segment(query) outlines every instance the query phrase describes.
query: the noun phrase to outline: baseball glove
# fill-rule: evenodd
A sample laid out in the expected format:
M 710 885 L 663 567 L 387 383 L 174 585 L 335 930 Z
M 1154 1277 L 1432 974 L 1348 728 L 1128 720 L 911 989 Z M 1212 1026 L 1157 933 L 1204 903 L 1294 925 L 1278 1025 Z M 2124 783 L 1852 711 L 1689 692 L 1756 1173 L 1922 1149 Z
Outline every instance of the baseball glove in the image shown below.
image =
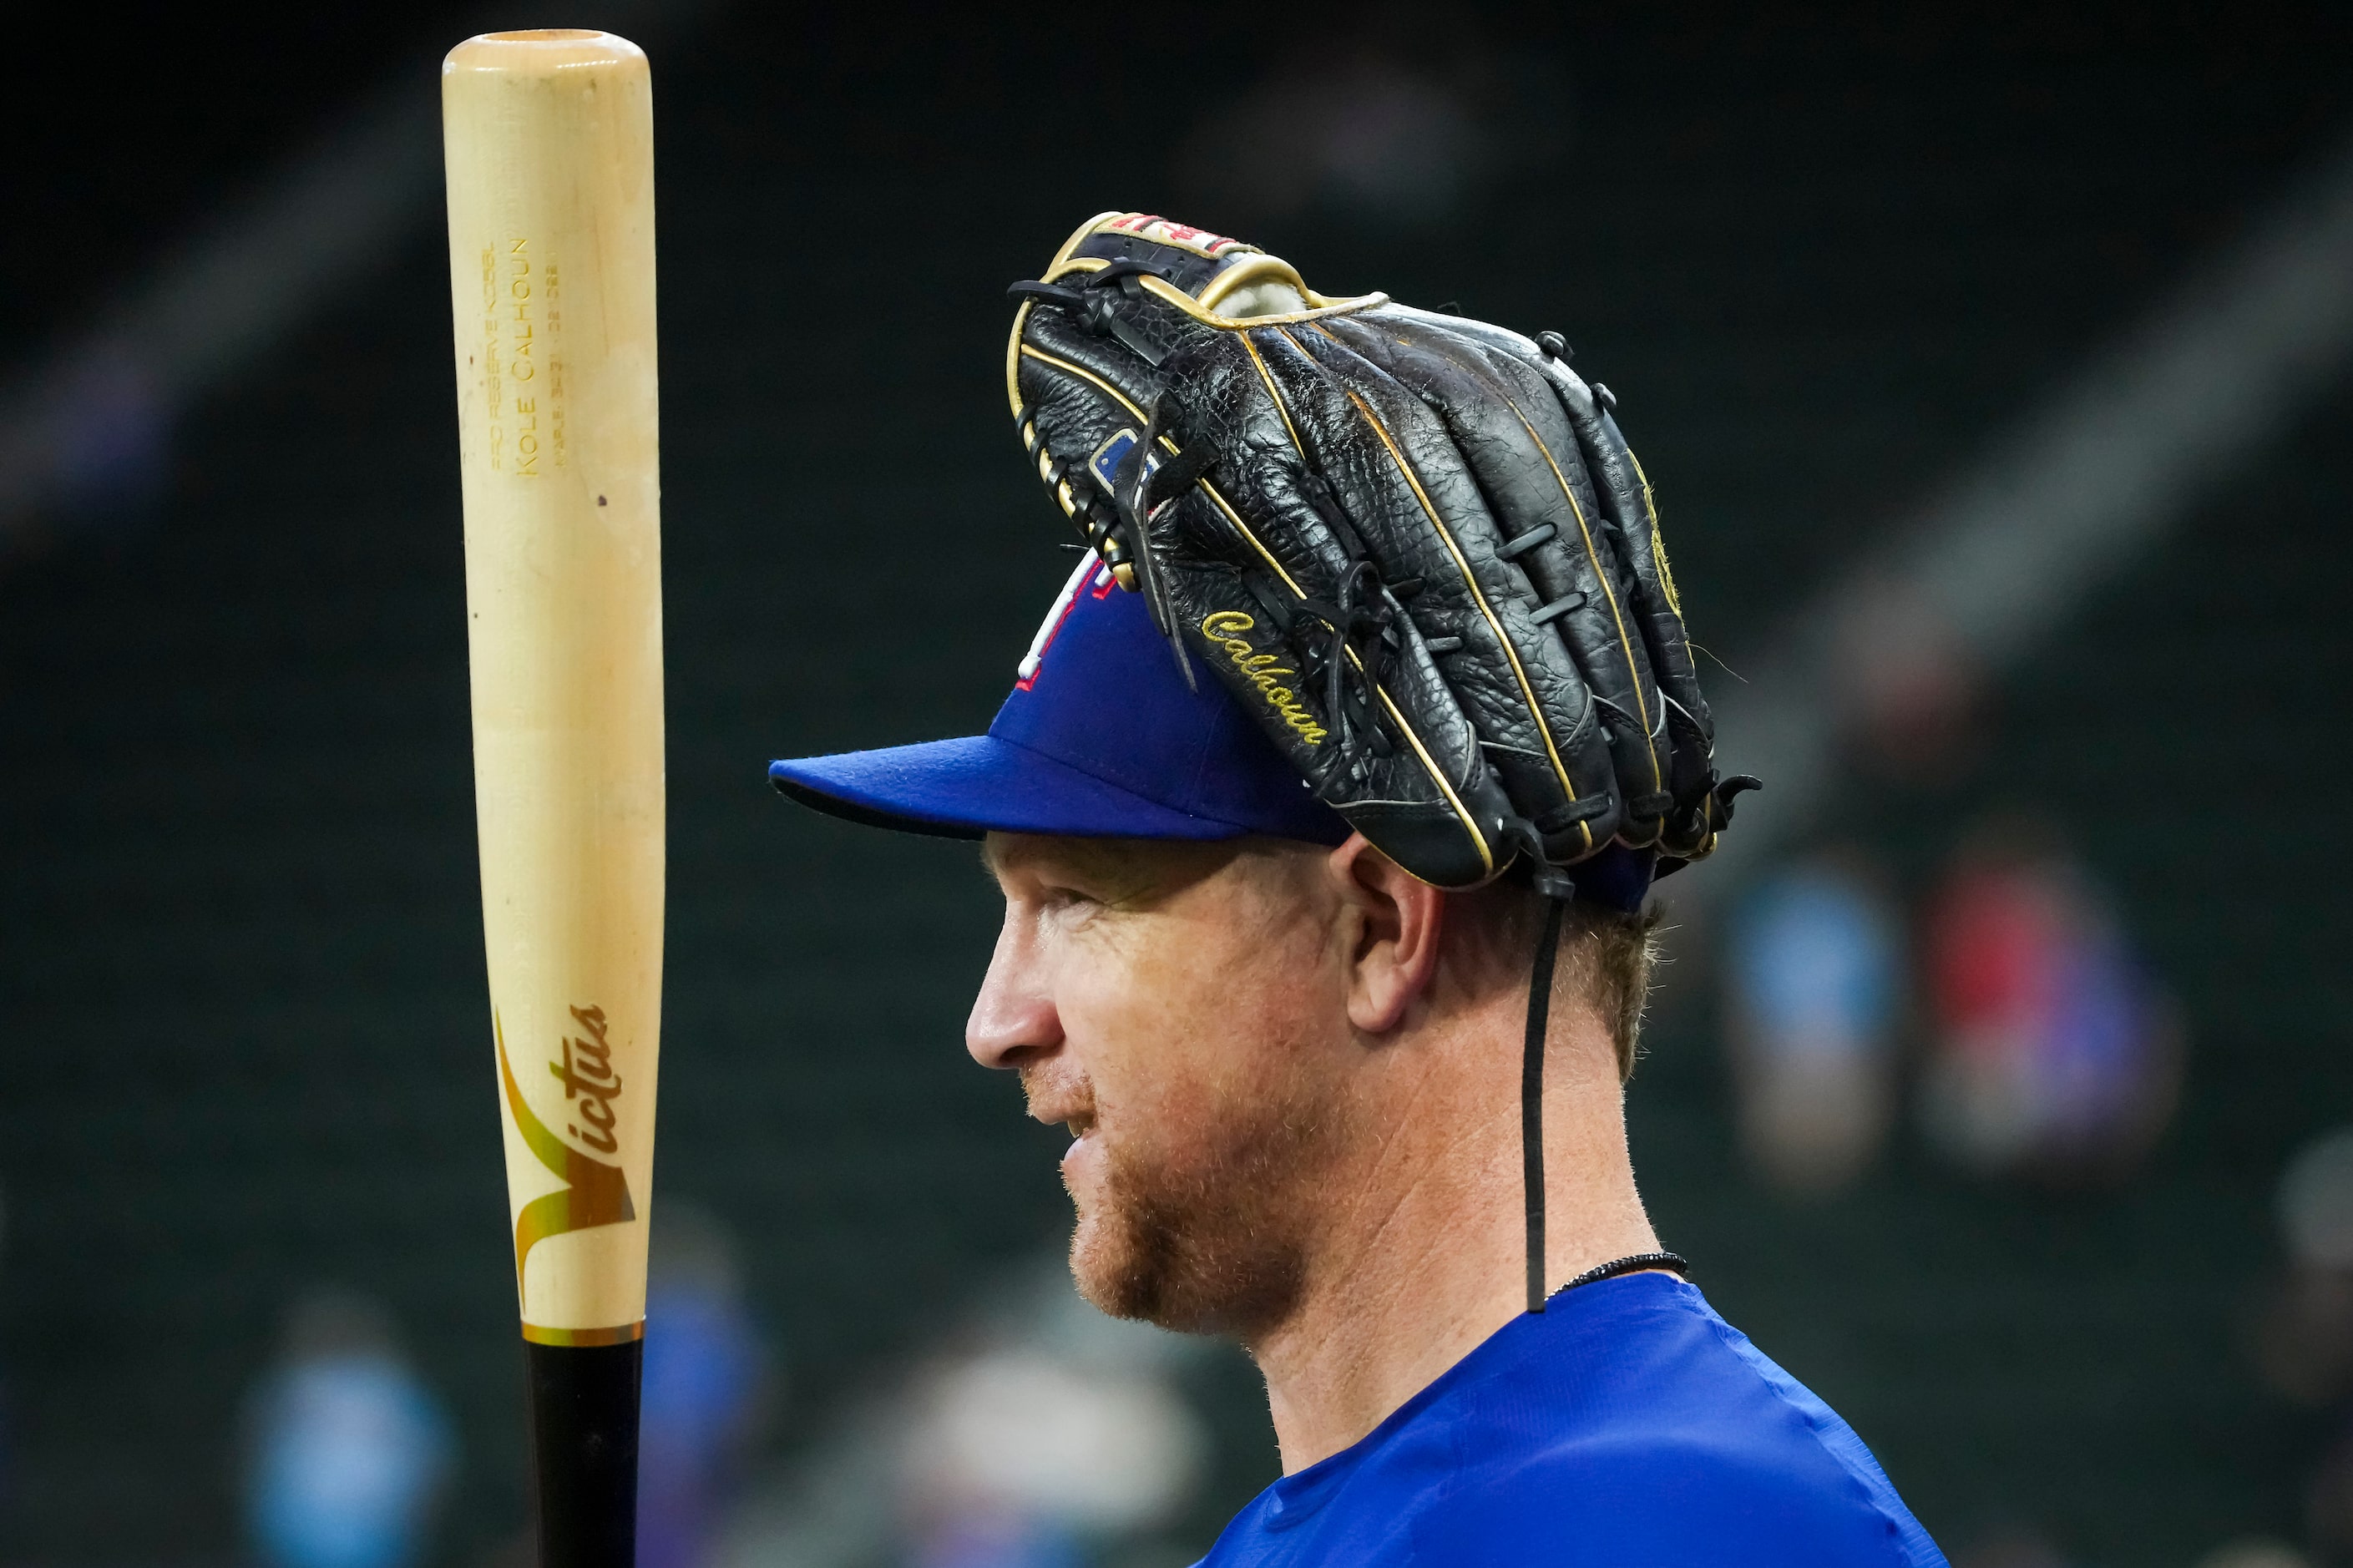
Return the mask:
M 1618 430 L 1610 392 L 1575 374 L 1563 342 L 1393 304 L 1381 293 L 1335 300 L 1311 291 L 1289 265 L 1246 245 L 1146 215 L 1108 213 L 1083 225 L 1037 281 L 1018 283 L 1007 381 L 1018 428 L 1040 478 L 1122 584 L 1142 594 L 1191 681 L 1196 657 L 1254 714 L 1322 800 L 1408 870 L 1441 888 L 1477 885 L 1518 862 L 1555 899 L 1573 894 L 1577 867 L 1613 843 L 1657 853 L 1662 871 L 1709 853 L 1747 778 L 1718 779 L 1711 734 L 1647 480 Z

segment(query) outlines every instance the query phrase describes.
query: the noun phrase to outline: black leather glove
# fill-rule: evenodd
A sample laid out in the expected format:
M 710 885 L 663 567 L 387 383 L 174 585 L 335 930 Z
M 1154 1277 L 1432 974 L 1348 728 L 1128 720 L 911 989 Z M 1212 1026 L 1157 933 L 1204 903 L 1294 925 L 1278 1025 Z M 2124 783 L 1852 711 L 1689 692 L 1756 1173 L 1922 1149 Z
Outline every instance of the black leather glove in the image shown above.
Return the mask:
M 1614 398 L 1570 371 L 1564 342 L 1393 304 L 1382 294 L 1331 300 L 1309 290 L 1290 266 L 1250 247 L 1145 215 L 1105 214 L 1081 227 L 1038 281 L 1020 284 L 1007 374 L 1015 419 L 1041 479 L 1124 584 L 1142 593 L 1188 674 L 1203 663 L 1233 690 L 1327 804 L 1407 870 L 1444 888 L 1477 885 L 1518 861 L 1556 898 L 1573 890 L 1575 865 L 1613 842 L 1659 851 L 1662 868 L 1708 854 L 1746 778 L 1722 780 L 1648 483 L 1613 420 Z

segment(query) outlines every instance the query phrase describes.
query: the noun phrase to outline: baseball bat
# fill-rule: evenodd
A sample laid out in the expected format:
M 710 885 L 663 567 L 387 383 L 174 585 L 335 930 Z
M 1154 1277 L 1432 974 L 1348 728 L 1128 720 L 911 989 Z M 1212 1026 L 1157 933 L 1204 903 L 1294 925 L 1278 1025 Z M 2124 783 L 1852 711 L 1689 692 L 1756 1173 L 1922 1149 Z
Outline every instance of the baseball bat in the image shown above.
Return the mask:
M 478 829 L 492 1031 L 531 1412 L 538 1537 L 544 1568 L 630 1568 L 634 1558 L 637 1443 L 653 1145 L 663 921 L 665 786 L 650 79 L 644 53 L 611 34 L 565 29 L 484 35 L 459 46 L 444 61 L 443 104 L 459 423 Z

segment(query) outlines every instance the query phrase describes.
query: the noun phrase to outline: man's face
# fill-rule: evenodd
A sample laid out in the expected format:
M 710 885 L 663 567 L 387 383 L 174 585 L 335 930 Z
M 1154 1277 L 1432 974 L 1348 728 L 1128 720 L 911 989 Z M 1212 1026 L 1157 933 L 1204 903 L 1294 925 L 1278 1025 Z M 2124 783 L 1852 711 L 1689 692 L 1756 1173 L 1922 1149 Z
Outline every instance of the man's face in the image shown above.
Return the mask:
M 1018 1070 L 1033 1117 L 1068 1123 L 1075 1136 L 1061 1170 L 1078 1213 L 1071 1259 L 1081 1291 L 1103 1310 L 1190 1331 L 1218 1331 L 1249 1339 L 1288 1316 L 1300 1287 L 1318 1172 L 1338 1142 L 1340 1067 L 1354 1045 L 1323 853 L 1305 847 L 1255 842 L 1236 846 L 991 835 L 987 858 L 1006 896 L 1005 925 L 966 1032 L 969 1049 L 985 1065 Z

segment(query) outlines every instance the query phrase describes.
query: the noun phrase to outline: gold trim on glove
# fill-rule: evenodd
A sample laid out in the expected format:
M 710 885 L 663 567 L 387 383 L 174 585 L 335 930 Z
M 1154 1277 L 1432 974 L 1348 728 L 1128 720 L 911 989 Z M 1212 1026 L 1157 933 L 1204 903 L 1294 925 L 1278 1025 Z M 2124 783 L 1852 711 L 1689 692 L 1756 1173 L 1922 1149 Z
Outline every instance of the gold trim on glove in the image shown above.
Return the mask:
M 1553 732 L 1514 647 L 1474 576 L 1452 532 L 1426 493 L 1420 480 L 1382 420 L 1354 389 L 1344 385 L 1341 389 L 1377 435 L 1453 559 L 1472 598 L 1506 656 L 1559 781 L 1570 804 L 1580 799 L 1559 753 Z M 1577 824 L 1587 850 L 1596 847 L 1589 822 L 1582 821 Z

